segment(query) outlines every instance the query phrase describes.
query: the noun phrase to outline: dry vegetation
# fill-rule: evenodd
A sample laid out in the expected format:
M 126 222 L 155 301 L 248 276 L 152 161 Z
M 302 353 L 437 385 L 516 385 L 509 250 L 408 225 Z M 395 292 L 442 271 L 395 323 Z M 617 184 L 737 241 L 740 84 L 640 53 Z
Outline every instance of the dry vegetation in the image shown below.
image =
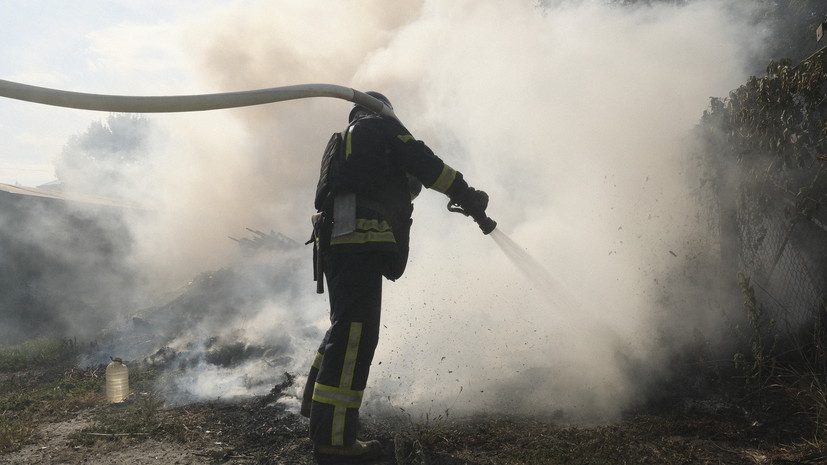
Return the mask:
M 822 416 L 811 416 L 814 398 L 805 396 L 790 383 L 778 384 L 779 378 L 764 378 L 760 385 L 745 383 L 743 375 L 721 380 L 710 376 L 702 395 L 686 395 L 684 388 L 681 395 L 665 395 L 656 403 L 630 413 L 617 423 L 585 427 L 560 424 L 550 419 L 505 417 L 452 418 L 448 412 L 433 418 L 366 418 L 364 435 L 383 441 L 387 457 L 380 463 L 395 464 L 799 464 L 827 462 L 827 444 L 824 440 Z M 154 371 L 138 366 L 131 369 L 132 396 L 123 404 L 107 404 L 104 400 L 104 366 L 82 369 L 73 363 L 80 344 L 70 340 L 57 341 L 40 339 L 0 350 L 0 463 L 118 463 L 122 465 L 146 463 L 313 464 L 306 420 L 290 412 L 277 401 L 293 378 L 274 388 L 270 394 L 231 402 L 211 402 L 166 409 L 163 399 L 152 391 Z M 799 376 L 799 386 L 818 377 Z M 824 395 L 824 391 L 809 388 L 808 393 Z

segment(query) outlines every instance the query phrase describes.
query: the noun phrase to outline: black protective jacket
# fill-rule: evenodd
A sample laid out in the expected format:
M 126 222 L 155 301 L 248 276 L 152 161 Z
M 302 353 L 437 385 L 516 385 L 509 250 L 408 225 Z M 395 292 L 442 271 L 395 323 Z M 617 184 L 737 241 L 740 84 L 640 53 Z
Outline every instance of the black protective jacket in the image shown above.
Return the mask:
M 407 260 L 413 198 L 418 194 L 421 185 L 443 193 L 453 199 L 462 194 L 468 187 L 461 174 L 446 164 L 423 142 L 415 139 L 402 124 L 393 118 L 371 115 L 358 118 L 349 125 L 344 135 L 344 157 L 338 164 L 335 177 L 331 180 L 332 202 L 328 203 L 325 214 L 328 219 L 349 226 L 333 233 L 328 241 L 332 252 L 354 252 L 377 251 L 388 252 L 390 266 L 385 275 L 388 279 L 395 279 L 402 275 Z M 356 208 L 344 209 L 356 218 L 352 222 L 337 218 L 342 213 L 334 214 L 336 203 L 354 203 Z

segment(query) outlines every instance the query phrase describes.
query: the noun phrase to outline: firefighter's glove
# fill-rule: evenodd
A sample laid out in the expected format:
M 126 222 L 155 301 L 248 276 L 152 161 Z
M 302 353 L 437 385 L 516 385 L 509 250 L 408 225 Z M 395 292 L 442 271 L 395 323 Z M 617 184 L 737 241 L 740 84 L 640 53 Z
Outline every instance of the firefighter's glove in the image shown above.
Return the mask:
M 485 218 L 485 211 L 488 205 L 489 199 L 488 195 L 483 191 L 475 189 L 469 186 L 464 192 L 455 199 L 452 199 L 453 204 L 461 208 L 466 215 L 470 216 L 476 220 L 479 218 Z
M 461 213 L 472 218 L 478 225 L 484 234 L 489 234 L 496 228 L 497 223 L 486 215 L 485 211 L 487 208 L 489 199 L 487 194 L 482 191 L 467 187 L 462 193 L 451 198 L 448 204 L 448 211 Z

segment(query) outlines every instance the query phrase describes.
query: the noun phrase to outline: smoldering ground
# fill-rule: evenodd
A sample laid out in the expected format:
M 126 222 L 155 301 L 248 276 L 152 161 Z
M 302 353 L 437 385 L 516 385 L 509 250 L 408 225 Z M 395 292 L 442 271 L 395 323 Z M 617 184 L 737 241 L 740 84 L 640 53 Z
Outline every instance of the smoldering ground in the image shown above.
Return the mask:
M 697 1 L 679 7 L 669 5 L 623 8 L 599 2 L 451 2 L 419 1 L 392 8 L 379 1 L 351 3 L 261 1 L 197 12 L 181 27 L 183 44 L 204 87 L 230 91 L 312 82 L 327 82 L 386 93 L 405 125 L 475 186 L 491 194 L 490 215 L 499 222 L 499 230 L 545 268 L 531 279 L 467 218 L 446 212 L 442 195 L 425 191 L 416 202 L 410 263 L 405 277 L 386 286 L 381 340 L 373 365 L 365 413 L 402 408 L 407 412 L 466 412 L 561 414 L 572 420 L 609 419 L 646 398 L 647 390 L 666 374 L 671 354 L 680 353 L 697 329 L 713 341 L 725 327 L 710 292 L 698 306 L 696 284 L 681 277 L 687 257 L 714 264 L 714 239 L 697 218 L 702 212 L 692 194 L 696 179 L 689 136 L 712 95 L 723 95 L 743 81 L 764 38 L 756 34 L 749 2 Z M 330 133 L 342 129 L 350 106 L 337 100 L 308 100 L 214 113 L 152 116 L 169 139 L 155 147 L 131 197 L 150 203 L 152 213 L 133 223 L 132 263 L 166 286 L 206 270 L 243 265 L 236 244 L 226 239 L 247 227 L 279 231 L 299 241 L 307 236 L 320 153 Z M 180 344 L 193 334 L 239 339 L 250 344 L 278 342 L 287 358 L 274 365 L 241 365 L 232 370 L 189 370 L 180 389 L 208 397 L 221 395 L 218 380 L 241 375 L 278 380 L 284 371 L 304 372 L 327 320 L 326 296 L 314 296 L 308 258 L 287 269 L 279 284 L 245 281 L 245 286 L 281 289 L 231 314 L 214 309 L 181 334 Z

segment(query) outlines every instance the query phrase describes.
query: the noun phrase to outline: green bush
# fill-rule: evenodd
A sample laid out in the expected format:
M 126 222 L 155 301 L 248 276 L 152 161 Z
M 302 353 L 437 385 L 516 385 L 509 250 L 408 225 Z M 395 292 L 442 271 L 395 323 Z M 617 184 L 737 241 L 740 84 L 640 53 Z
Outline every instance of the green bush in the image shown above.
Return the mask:
M 67 338 L 61 339 L 37 338 L 20 343 L 12 346 L 0 347 L 0 372 L 13 372 L 34 367 L 73 361 L 78 353 L 78 345 L 76 340 Z

